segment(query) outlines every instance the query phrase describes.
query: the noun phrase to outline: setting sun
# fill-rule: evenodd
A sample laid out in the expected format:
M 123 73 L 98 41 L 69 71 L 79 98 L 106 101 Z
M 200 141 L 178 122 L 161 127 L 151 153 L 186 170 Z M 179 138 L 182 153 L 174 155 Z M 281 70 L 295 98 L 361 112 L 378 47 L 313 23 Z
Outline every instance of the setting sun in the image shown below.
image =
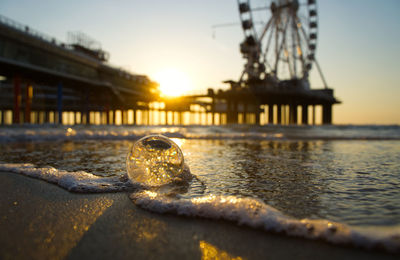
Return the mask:
M 174 96 L 172 97 L 180 96 L 192 89 L 192 85 L 190 80 L 188 76 L 183 72 L 173 68 L 169 68 L 161 71 L 155 74 L 154 78 L 160 85 L 160 90 L 163 95 L 168 96 Z

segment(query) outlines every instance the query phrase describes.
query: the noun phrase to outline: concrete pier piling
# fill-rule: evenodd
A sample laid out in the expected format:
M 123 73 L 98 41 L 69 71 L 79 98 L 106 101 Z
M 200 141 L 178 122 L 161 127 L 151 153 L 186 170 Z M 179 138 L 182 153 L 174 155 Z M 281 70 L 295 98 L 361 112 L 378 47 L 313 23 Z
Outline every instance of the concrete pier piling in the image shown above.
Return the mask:
M 57 88 L 57 105 L 58 119 L 58 123 L 61 124 L 63 123 L 63 119 L 62 115 L 63 109 L 63 84 L 60 82 L 59 81 Z
M 282 108 L 283 108 L 281 104 L 278 104 L 277 107 L 277 121 L 276 119 L 277 124 L 282 124 Z
M 268 104 L 268 122 L 269 124 L 273 124 L 274 120 L 273 122 L 273 112 L 274 114 L 273 106 L 272 104 Z
M 13 119 L 13 123 L 15 124 L 19 124 L 20 122 L 20 115 L 21 97 L 20 80 L 19 76 L 15 75 L 13 80 L 14 90 L 14 100 Z
M 332 105 L 330 104 L 324 104 L 323 107 L 323 111 L 322 120 L 323 124 L 332 124 Z
M 31 108 L 33 93 L 33 88 L 29 83 L 26 85 L 25 94 L 25 111 L 24 122 L 26 123 L 30 123 L 31 121 Z
M 146 105 L 138 109 L 138 106 L 122 106 L 118 109 L 112 106 L 98 106 L 88 103 L 84 103 L 77 106 L 65 105 L 69 95 L 63 91 L 63 84 L 56 85 L 55 97 L 50 106 L 36 103 L 41 95 L 33 95 L 34 85 L 28 82 L 21 90 L 21 78 L 14 77 L 12 86 L 14 99 L 12 110 L 1 108 L 0 124 L 7 124 L 7 112 L 11 115 L 12 123 L 17 124 L 22 122 L 39 124 L 46 123 L 66 124 L 70 125 L 79 124 L 102 124 L 109 125 L 113 124 L 132 125 L 153 125 L 157 124 L 174 125 L 186 125 L 190 124 L 207 125 L 240 124 L 251 124 L 258 125 L 262 124 L 295 125 L 300 124 L 304 125 L 313 124 L 332 124 L 333 118 L 332 103 L 326 103 L 306 102 L 302 103 L 278 102 L 271 102 L 262 104 L 262 102 L 250 102 L 250 100 L 239 101 L 238 99 L 224 99 L 220 97 L 218 101 L 212 100 L 200 103 L 191 96 L 186 97 L 189 101 L 178 101 L 189 105 L 182 105 L 178 103 L 173 106 L 171 104 L 165 108 L 155 108 L 150 105 Z M 163 100 L 156 101 L 162 104 Z M 20 93 L 24 93 L 22 99 Z

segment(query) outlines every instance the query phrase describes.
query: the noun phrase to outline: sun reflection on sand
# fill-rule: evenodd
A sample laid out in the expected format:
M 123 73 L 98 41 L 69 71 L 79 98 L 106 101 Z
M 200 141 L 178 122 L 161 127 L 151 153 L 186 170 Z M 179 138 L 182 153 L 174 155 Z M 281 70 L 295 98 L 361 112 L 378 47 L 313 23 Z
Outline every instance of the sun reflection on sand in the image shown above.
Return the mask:
M 156 219 L 152 218 L 140 218 L 138 219 L 134 218 L 134 221 L 131 222 L 127 228 L 126 232 L 127 236 L 133 236 L 135 241 L 143 246 L 148 245 L 152 243 L 156 240 L 163 240 L 162 234 L 166 232 L 166 228 L 167 228 L 166 224 Z M 132 243 L 129 240 L 128 243 Z
M 92 201 L 88 202 L 84 204 L 73 214 L 66 214 L 64 218 L 70 218 L 70 220 L 65 219 L 65 220 L 60 219 L 59 222 L 69 223 L 73 225 L 72 228 L 68 228 L 69 232 L 64 230 L 64 238 L 70 241 L 72 243 L 67 243 L 64 248 L 64 250 L 59 250 L 60 256 L 67 255 L 70 250 L 76 246 L 84 235 L 96 221 L 113 203 L 113 200 L 103 198 L 99 198 Z M 57 230 L 54 230 L 55 235 L 61 236 Z M 49 241 L 50 243 L 52 238 L 48 237 Z
M 199 245 L 202 255 L 202 260 L 209 260 L 213 259 L 218 260 L 242 260 L 243 258 L 239 256 L 235 257 L 231 256 L 228 252 L 222 250 L 207 242 L 203 240 L 199 241 Z
M 56 199 L 52 201 L 38 195 L 33 197 L 34 205 L 36 214 L 30 214 L 29 219 L 29 223 L 25 226 L 18 227 L 12 221 L 9 227 L 3 227 L 5 233 L 15 232 L 23 237 L 34 238 L 32 241 L 28 240 L 21 240 L 18 246 L 18 253 L 14 256 L 17 258 L 26 258 L 26 250 L 31 251 L 30 258 L 37 259 L 63 259 L 77 246 L 85 235 L 110 206 L 115 202 L 111 199 L 106 198 L 82 199 L 72 199 L 68 201 L 61 201 Z M 12 219 L 24 219 L 25 210 L 24 211 L 17 209 L 12 214 Z M 29 212 L 33 210 L 28 201 L 23 201 L 17 205 L 22 209 L 25 209 Z

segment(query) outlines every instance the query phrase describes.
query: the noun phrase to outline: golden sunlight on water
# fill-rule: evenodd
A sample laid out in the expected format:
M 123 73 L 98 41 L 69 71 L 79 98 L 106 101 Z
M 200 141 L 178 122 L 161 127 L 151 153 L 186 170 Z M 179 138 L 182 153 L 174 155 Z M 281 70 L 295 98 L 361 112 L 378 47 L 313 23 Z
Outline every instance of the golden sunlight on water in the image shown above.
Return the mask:
M 199 242 L 199 246 L 202 254 L 202 260 L 208 260 L 212 259 L 219 260 L 242 260 L 243 258 L 239 256 L 238 257 L 234 257 L 225 251 L 222 250 L 203 240 Z

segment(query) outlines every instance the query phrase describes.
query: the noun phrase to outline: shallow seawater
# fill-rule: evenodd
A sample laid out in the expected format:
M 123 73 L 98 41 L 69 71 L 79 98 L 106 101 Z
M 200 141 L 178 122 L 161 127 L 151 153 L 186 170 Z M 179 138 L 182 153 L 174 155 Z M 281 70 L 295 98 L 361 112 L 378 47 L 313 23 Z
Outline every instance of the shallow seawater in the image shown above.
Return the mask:
M 256 198 L 290 216 L 297 218 L 326 219 L 355 226 L 385 226 L 400 225 L 400 132 L 398 127 L 358 127 L 351 126 L 331 127 L 263 127 L 234 126 L 230 127 L 90 127 L 55 128 L 51 129 L 40 127 L 3 128 L 0 137 L 0 163 L 30 163 L 38 167 L 53 167 L 57 169 L 72 172 L 83 171 L 103 177 L 122 176 L 126 173 L 125 162 L 129 147 L 141 136 L 152 133 L 162 133 L 172 138 L 181 148 L 192 174 L 196 176 L 180 198 L 194 198 L 207 195 L 232 195 L 238 198 Z

